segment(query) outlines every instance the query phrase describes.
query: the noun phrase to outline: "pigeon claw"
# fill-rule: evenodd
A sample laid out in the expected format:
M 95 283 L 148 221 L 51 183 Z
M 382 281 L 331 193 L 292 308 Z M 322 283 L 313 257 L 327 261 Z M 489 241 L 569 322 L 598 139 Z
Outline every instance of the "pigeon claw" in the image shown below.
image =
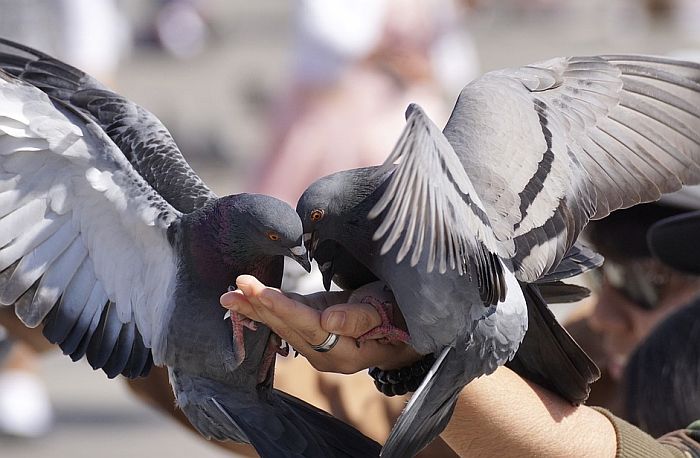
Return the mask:
M 284 340 L 282 339 L 280 344 L 279 345 L 276 349 L 276 353 L 284 357 L 288 356 L 290 351 L 290 347 L 288 343 Z
M 394 305 L 390 302 L 381 302 L 371 296 L 367 296 L 360 301 L 363 303 L 367 303 L 373 306 L 379 314 L 381 319 L 381 324 L 355 339 L 358 345 L 368 340 L 378 340 L 383 343 L 395 343 L 399 342 L 406 343 L 410 343 L 410 335 L 405 331 L 392 323 L 392 319 L 394 312 Z
M 231 312 L 229 315 L 231 319 L 233 334 L 233 351 L 235 364 L 238 366 L 242 363 L 246 356 L 244 336 L 244 327 L 252 331 L 257 331 L 257 324 L 252 320 L 236 312 Z
M 243 330 L 243 325 L 238 314 L 234 312 L 230 314 L 232 327 L 233 341 L 233 353 L 236 366 L 238 366 L 242 363 L 246 356 L 245 345 Z
M 276 359 L 277 354 L 287 355 L 282 352 L 286 351 L 283 347 L 281 338 L 276 333 L 271 333 L 265 349 L 258 369 L 257 382 L 259 383 L 263 383 L 271 379 L 270 378 L 274 369 L 274 363 Z M 288 348 L 286 348 L 287 354 L 288 352 Z

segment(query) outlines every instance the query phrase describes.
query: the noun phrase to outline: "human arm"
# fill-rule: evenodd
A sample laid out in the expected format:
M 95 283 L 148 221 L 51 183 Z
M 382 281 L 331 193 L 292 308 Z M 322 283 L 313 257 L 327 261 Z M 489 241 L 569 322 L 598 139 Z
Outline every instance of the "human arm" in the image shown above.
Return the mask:
M 461 392 L 451 421 L 441 436 L 460 456 L 529 456 L 558 457 L 562 456 L 627 457 L 657 456 L 664 457 L 683 456 L 679 449 L 661 444 L 638 429 L 606 413 L 587 406 L 575 406 L 542 388 L 521 378 L 505 367 L 500 367 L 492 374 L 472 381 Z M 352 339 L 378 325 L 380 320 L 374 309 L 366 304 L 341 304 L 331 305 L 320 313 L 283 295 L 279 291 L 266 287 L 247 275 L 238 285 L 241 291 L 222 295 L 222 304 L 256 320 L 263 321 L 309 359 L 314 366 L 325 371 L 350 373 L 372 366 L 394 367 L 408 365 L 421 357 L 402 344 L 383 344 L 379 342 L 365 342 L 358 348 Z M 319 353 L 312 350 L 309 344 L 324 341 L 330 331 L 343 336 L 336 347 L 328 353 Z M 345 318 L 340 325 L 333 325 L 333 312 L 344 312 Z
M 552 457 L 572 456 L 583 457 L 614 457 L 616 450 L 615 430 L 609 420 L 599 412 L 587 406 L 573 406 L 565 400 L 534 384 L 523 379 L 506 367 L 500 367 L 492 374 L 472 381 L 460 393 L 452 419 L 441 436 L 460 456 L 529 456 Z

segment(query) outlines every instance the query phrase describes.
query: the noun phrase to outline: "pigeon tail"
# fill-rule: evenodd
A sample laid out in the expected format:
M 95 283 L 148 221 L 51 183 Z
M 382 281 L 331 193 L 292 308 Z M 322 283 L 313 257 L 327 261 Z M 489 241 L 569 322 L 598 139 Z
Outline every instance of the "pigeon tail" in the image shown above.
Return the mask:
M 406 458 L 415 456 L 445 429 L 453 413 L 457 397 L 465 385 L 475 377 L 464 376 L 464 354 L 460 358 L 453 347 L 446 347 L 441 352 L 419 388 L 413 395 L 394 426 L 380 454 L 381 458 Z
M 236 389 L 237 384 L 227 384 L 199 376 L 193 376 L 171 368 L 170 376 L 175 392 L 178 404 L 194 427 L 205 437 L 222 441 L 229 440 L 251 444 L 262 457 L 298 458 L 305 457 L 315 458 L 338 457 L 348 458 L 363 457 L 375 457 L 379 455 L 380 445 L 345 423 L 326 413 L 294 397 L 277 390 L 266 391 L 253 388 L 249 390 Z
M 574 284 L 565 283 L 561 281 L 553 281 L 555 282 L 541 283 L 537 283 L 537 288 L 547 304 L 560 304 L 577 302 L 589 297 L 591 292 L 588 288 Z
M 521 284 L 528 309 L 528 330 L 515 356 L 506 366 L 513 370 L 521 376 L 558 394 L 576 405 L 586 400 L 590 391 L 590 385 L 600 377 L 600 371 L 596 365 L 558 322 L 548 307 L 537 286 L 530 284 Z

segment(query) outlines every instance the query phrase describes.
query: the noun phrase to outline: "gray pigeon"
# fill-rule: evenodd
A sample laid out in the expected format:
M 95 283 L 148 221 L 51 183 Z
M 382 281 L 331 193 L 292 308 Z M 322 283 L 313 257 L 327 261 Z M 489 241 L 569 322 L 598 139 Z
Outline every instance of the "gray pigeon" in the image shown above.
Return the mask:
M 101 368 L 111 378 L 120 373 L 131 378 L 145 374 L 152 364 L 167 366 L 177 402 L 193 425 L 207 438 L 251 443 L 262 456 L 277 457 L 377 456 L 380 446 L 339 420 L 291 396 L 273 389 L 274 362 L 281 340 L 266 327 L 235 314 L 226 320 L 218 298 L 240 273 L 254 274 L 268 285 L 281 286 L 284 255 L 294 258 L 308 269 L 310 265 L 302 240 L 302 224 L 291 206 L 269 196 L 242 194 L 217 198 L 189 167 L 165 127 L 151 113 L 110 91 L 84 73 L 36 51 L 2 39 L 0 69 L 0 304 L 13 305 L 18 316 L 28 327 L 43 324 L 45 336 L 75 360 L 85 356 L 94 369 Z
M 510 360 L 515 371 L 556 391 L 576 404 L 587 398 L 588 386 L 600 375 L 597 368 L 558 324 L 547 307 L 539 284 L 564 285 L 558 281 L 600 264 L 600 257 L 573 244 L 588 220 L 602 218 L 614 210 L 657 199 L 662 194 L 700 180 L 700 65 L 647 56 L 599 56 L 555 59 L 525 67 L 488 73 L 465 87 L 443 132 L 416 105 L 408 107 L 406 128 L 384 166 L 340 172 L 318 180 L 305 191 L 296 207 L 304 225 L 305 241 L 327 279 L 336 278 L 349 285 L 360 281 L 348 268 L 382 279 L 393 291 L 408 328 L 411 344 L 420 354 L 435 354 L 436 362 L 404 410 L 383 449 L 382 456 L 402 457 L 415 455 L 446 427 L 462 386 Z

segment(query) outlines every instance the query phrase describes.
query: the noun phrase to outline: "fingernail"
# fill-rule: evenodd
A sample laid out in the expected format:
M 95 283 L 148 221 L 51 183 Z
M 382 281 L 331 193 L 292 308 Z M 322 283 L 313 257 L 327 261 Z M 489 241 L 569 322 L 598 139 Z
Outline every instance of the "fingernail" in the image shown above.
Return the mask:
M 239 298 L 242 293 L 239 289 L 234 291 L 231 291 L 223 294 L 220 298 L 220 304 L 225 307 L 233 309 L 236 307 L 236 302 Z
M 343 326 L 346 319 L 346 313 L 343 311 L 335 311 L 330 313 L 326 321 L 328 327 L 327 331 L 332 332 L 337 332 L 341 330 Z
M 236 285 L 240 288 L 250 287 L 250 282 L 248 278 L 244 276 L 240 276 L 236 278 Z
M 231 294 L 225 293 L 220 298 L 220 304 L 227 307 L 231 304 L 233 300 L 233 296 Z
M 243 282 L 239 283 L 237 283 L 237 285 L 238 289 L 235 291 L 239 291 L 245 294 L 245 293 L 249 291 L 250 287 L 249 285 Z

